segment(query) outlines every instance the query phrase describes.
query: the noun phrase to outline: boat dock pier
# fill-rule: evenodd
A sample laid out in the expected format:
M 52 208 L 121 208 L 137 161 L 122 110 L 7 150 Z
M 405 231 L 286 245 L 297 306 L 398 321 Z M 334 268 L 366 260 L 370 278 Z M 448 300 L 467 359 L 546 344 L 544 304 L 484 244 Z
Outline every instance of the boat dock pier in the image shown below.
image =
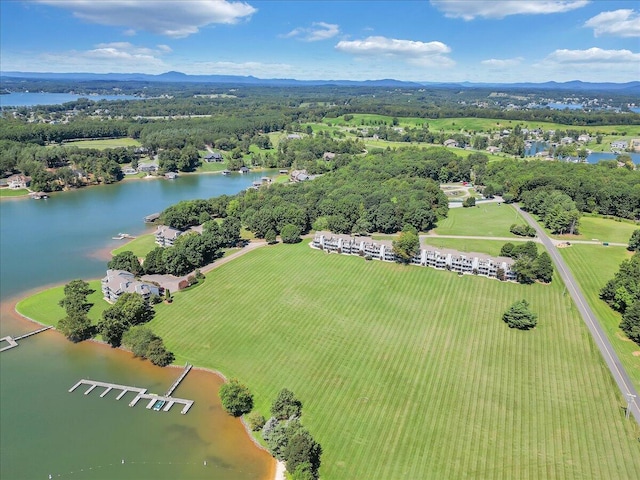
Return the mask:
M 181 414 L 186 414 L 195 401 L 172 397 L 168 395 L 162 396 L 147 393 L 147 389 L 136 387 L 84 379 L 82 379 L 69 389 L 70 393 L 77 389 L 80 385 L 87 385 L 89 388 L 83 393 L 88 396 L 95 388 L 104 388 L 104 391 L 100 394 L 100 398 L 104 398 L 111 390 L 122 390 L 115 400 L 120 400 L 129 392 L 137 392 L 136 396 L 130 401 L 129 406 L 134 407 L 140 400 L 144 399 L 149 400 L 146 408 L 155 410 L 168 412 L 175 403 L 183 405 Z M 177 381 L 172 385 L 171 392 L 173 391 L 186 375 L 191 366 L 190 365 L 188 370 L 185 366 L 185 371 Z
M 166 397 L 170 397 L 171 395 L 187 375 L 191 369 L 192 365 L 187 363 L 184 368 L 184 369 L 182 373 L 171 386 L 167 391 L 164 396 Z
M 8 345 L 2 348 L 0 348 L 0 352 L 19 346 L 18 345 L 17 341 L 24 339 L 42 332 L 48 330 L 52 328 L 51 326 L 47 326 L 31 332 L 15 337 L 7 336 L 0 338 L 0 342 L 4 341 L 8 342 Z

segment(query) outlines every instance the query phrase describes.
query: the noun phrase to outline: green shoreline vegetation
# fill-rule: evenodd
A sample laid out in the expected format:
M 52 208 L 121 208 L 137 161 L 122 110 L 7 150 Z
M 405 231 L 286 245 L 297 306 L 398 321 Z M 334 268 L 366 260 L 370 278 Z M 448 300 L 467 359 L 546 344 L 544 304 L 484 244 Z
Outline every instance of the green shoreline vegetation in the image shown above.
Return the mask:
M 595 136 L 578 150 L 565 145 L 557 150 L 586 156 L 586 147 L 640 136 L 632 113 L 485 110 L 461 103 L 455 94 L 443 94 L 442 106 L 406 102 L 405 96 L 380 89 L 372 98 L 319 90 L 290 99 L 285 109 L 272 91 L 227 100 L 174 98 L 170 120 L 163 101 L 108 104 L 113 118 L 71 120 L 68 125 L 44 123 L 48 115 L 63 116 L 66 107 L 42 107 L 37 113 L 24 108 L 0 125 L 2 171 L 29 174 L 34 189 L 47 191 L 122 180 L 123 169 L 157 157 L 159 172 L 203 173 L 243 167 L 304 170 L 294 186 L 278 181 L 231 196 L 181 202 L 163 211 L 159 222 L 181 230 L 204 223 L 207 234 L 233 224 L 234 236 L 224 246 L 235 247 L 241 237 L 292 242 L 255 249 L 207 273 L 207 281 L 173 294 L 173 302 L 155 304 L 155 316 L 145 325 L 162 338 L 178 364 L 188 362 L 238 380 L 249 388 L 254 409 L 247 421 L 260 423 L 269 417 L 271 402 L 282 388 L 291 389 L 305 405 L 304 426 L 323 447 L 322 478 L 490 478 L 498 473 L 505 478 L 640 478 L 639 425 L 624 419 L 624 401 L 561 280 L 527 285 L 312 250 L 299 236 L 315 230 L 390 236 L 399 232 L 434 231 L 435 235 L 477 236 L 481 239 L 433 237 L 434 243 L 494 254 L 504 243 L 488 237 L 516 238 L 510 226 L 524 223 L 509 205 L 488 204 L 449 210 L 443 184 L 474 184 L 457 196 L 502 195 L 505 203 L 518 201 L 554 232 L 580 231 L 560 239 L 626 242 L 635 224 L 580 214 L 585 213 L 637 220 L 639 180 L 630 156 L 596 165 L 521 160 L 529 129 L 542 128 L 549 141 L 586 132 Z M 619 332 L 619 318 L 597 295 L 627 252 L 598 245 L 575 245 L 562 251 L 636 385 L 640 384 L 637 347 Z M 54 327 L 65 315 L 63 286 L 45 290 L 17 303 L 17 312 Z M 183 235 L 173 249 L 154 249 L 145 266 L 164 272 L 173 258 L 183 272 L 197 263 L 200 244 L 211 247 L 205 237 Z M 101 298 L 99 279 L 90 282 L 88 321 L 96 326 L 110 305 Z M 515 313 L 530 313 L 538 325 L 526 332 L 508 328 L 501 316 L 516 301 Z M 145 257 L 154 246 L 151 234 L 113 250 L 118 257 Z M 200 163 L 210 149 L 223 154 L 224 162 Z M 490 142 L 504 153 L 486 154 Z M 264 446 L 261 434 L 253 435 Z
M 189 362 L 243 380 L 255 395 L 255 411 L 268 418 L 269 404 L 280 386 L 286 385 L 305 401 L 305 424 L 324 447 L 322 478 L 351 478 L 361 474 L 394 478 L 433 478 L 462 475 L 469 468 L 481 475 L 498 470 L 526 479 L 548 475 L 632 478 L 640 471 L 640 460 L 630 449 L 638 429 L 632 422 L 623 422 L 622 403 L 606 369 L 561 283 L 525 286 L 429 269 L 366 261 L 360 258 L 326 254 L 310 249 L 306 243 L 261 248 L 207 274 L 207 280 L 199 289 L 177 293 L 172 305 L 159 304 L 149 327 L 163 337 L 179 363 Z M 65 313 L 61 307 L 51 308 L 64 295 L 60 286 L 19 302 L 19 313 L 51 324 Z M 521 297 L 527 299 L 539 320 L 537 328 L 528 333 L 511 331 L 500 319 L 501 312 Z M 604 279 L 622 248 L 610 249 L 611 256 L 597 265 L 585 261 L 575 275 L 580 279 Z M 576 392 L 586 388 L 597 401 L 574 401 Z M 431 462 L 415 463 L 415 448 L 425 449 Z M 562 251 L 565 257 L 584 248 L 605 248 L 597 245 L 578 245 Z M 569 437 L 561 442 L 544 432 L 560 429 Z M 507 447 L 514 440 L 525 447 L 513 451 Z M 634 358 L 627 349 L 626 366 L 631 367 Z M 591 302 L 595 293 L 581 283 Z M 95 308 L 106 301 L 89 297 Z M 544 444 L 545 459 L 538 458 L 540 445 Z M 486 439 L 469 445 L 470 437 Z M 639 371 L 630 369 L 637 383 Z M 594 258 L 580 254 L 573 258 Z

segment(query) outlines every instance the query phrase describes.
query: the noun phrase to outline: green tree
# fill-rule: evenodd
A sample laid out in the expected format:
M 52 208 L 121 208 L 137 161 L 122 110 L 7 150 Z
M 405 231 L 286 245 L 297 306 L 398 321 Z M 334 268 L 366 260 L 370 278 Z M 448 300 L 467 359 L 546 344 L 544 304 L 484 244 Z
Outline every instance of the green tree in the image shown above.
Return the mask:
M 122 337 L 129 327 L 129 325 L 124 323 L 121 319 L 110 315 L 106 315 L 98 322 L 97 327 L 98 333 L 102 336 L 103 340 L 113 347 L 118 347 L 121 345 Z
M 280 234 L 282 239 L 283 243 L 293 244 L 294 243 L 298 243 L 300 240 L 300 228 L 296 226 L 291 224 L 286 224 L 282 229 Z
M 66 336 L 70 340 L 75 343 L 90 338 L 94 335 L 94 330 L 89 319 L 86 314 L 77 312 L 69 314 L 58 322 L 58 330 Z
M 116 270 L 123 270 L 131 273 L 136 276 L 143 275 L 143 269 L 138 259 L 133 252 L 129 251 L 124 251 L 114 256 L 108 263 L 108 268 Z
M 65 295 L 58 304 L 66 310 L 66 316 L 58 322 L 58 330 L 66 336 L 70 340 L 74 342 L 78 342 L 92 337 L 95 333 L 95 329 L 92 325 L 87 313 L 91 307 L 87 302 L 87 296 L 95 291 L 90 288 L 88 283 L 78 279 L 72 281 L 65 285 L 64 290 Z
M 162 247 L 156 247 L 149 252 L 146 256 L 144 260 L 143 267 L 146 274 L 161 274 L 166 272 L 166 268 L 164 264 L 163 256 L 164 250 Z
M 476 201 L 475 197 L 471 196 L 469 197 L 467 197 L 463 202 L 463 207 L 465 208 L 472 207 L 476 206 Z
M 103 313 L 103 319 L 113 319 L 121 322 L 129 327 L 147 322 L 151 320 L 155 314 L 153 308 L 146 302 L 142 296 L 136 293 L 123 293 L 114 304 L 107 308 Z
M 253 407 L 253 396 L 245 385 L 241 384 L 237 379 L 232 379 L 220 387 L 219 395 L 222 405 L 226 412 L 233 416 L 238 417 L 251 411 Z
M 313 479 L 318 478 L 318 471 L 321 462 L 320 458 L 322 453 L 321 445 L 316 442 L 308 431 L 301 426 L 289 438 L 286 446 L 284 449 L 283 455 L 286 460 L 286 467 L 288 472 L 295 472 L 299 466 L 306 464 L 310 465 L 310 471 Z
M 275 231 L 276 230 L 271 229 L 270 230 L 266 232 L 264 239 L 269 244 L 273 244 L 277 243 L 277 235 Z
M 393 250 L 396 256 L 397 262 L 408 264 L 411 260 L 420 250 L 420 244 L 419 237 L 414 228 L 405 228 L 399 235 L 397 239 L 392 242 Z
M 173 353 L 167 350 L 163 343 L 162 339 L 159 336 L 149 342 L 146 353 L 146 357 L 155 365 L 163 367 L 168 365 L 172 363 L 175 357 Z
M 294 393 L 284 387 L 278 394 L 271 407 L 270 413 L 278 420 L 284 420 L 293 417 L 299 417 L 302 409 L 302 402 L 295 397 Z
M 547 252 L 542 252 L 537 258 L 534 262 L 533 268 L 536 279 L 549 284 L 552 280 L 553 272 L 553 266 L 551 258 Z
M 503 315 L 503 320 L 508 324 L 510 328 L 515 328 L 523 330 L 528 330 L 534 328 L 537 323 L 537 316 L 529 310 L 529 303 L 524 299 L 514 303 Z
M 632 251 L 639 251 L 640 249 L 640 229 L 636 229 L 632 234 L 629 240 L 629 243 L 627 247 L 627 250 Z
M 620 327 L 627 335 L 631 340 L 640 346 L 640 301 L 637 301 L 628 308 L 626 310 L 622 317 L 622 321 Z
M 151 341 L 157 338 L 149 328 L 141 326 L 131 328 L 125 332 L 122 338 L 122 343 L 129 348 L 136 357 L 146 358 L 146 354 Z

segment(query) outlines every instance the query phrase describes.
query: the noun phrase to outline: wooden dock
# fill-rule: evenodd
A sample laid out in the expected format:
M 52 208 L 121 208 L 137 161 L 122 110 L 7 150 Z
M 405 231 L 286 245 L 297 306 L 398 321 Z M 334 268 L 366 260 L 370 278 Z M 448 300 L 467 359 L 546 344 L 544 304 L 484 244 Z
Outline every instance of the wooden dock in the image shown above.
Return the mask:
M 88 396 L 95 388 L 104 388 L 103 392 L 100 394 L 100 398 L 104 398 L 111 390 L 121 390 L 120 394 L 115 399 L 120 400 L 129 392 L 136 392 L 136 395 L 129 404 L 130 408 L 134 406 L 141 400 L 149 400 L 146 408 L 151 410 L 157 401 L 163 401 L 162 411 L 168 412 L 174 404 L 180 404 L 184 406 L 180 414 L 186 414 L 195 401 L 172 397 L 168 395 L 162 396 L 147 393 L 147 389 L 136 387 L 84 379 L 82 379 L 73 386 L 67 391 L 72 392 L 82 385 L 87 385 L 89 388 L 83 393 Z M 185 371 L 177 381 L 172 385 L 173 391 L 186 375 L 188 371 L 185 366 Z
M 171 395 L 188 374 L 192 367 L 192 365 L 187 363 L 184 368 L 184 369 L 182 373 L 170 387 L 167 391 L 164 396 L 166 397 L 170 397 Z
M 2 348 L 0 348 L 0 352 L 19 346 L 18 345 L 17 341 L 24 339 L 42 332 L 48 330 L 52 328 L 51 326 L 47 326 L 31 332 L 15 337 L 7 336 L 0 338 L 0 342 L 4 341 L 8 342 L 8 345 Z

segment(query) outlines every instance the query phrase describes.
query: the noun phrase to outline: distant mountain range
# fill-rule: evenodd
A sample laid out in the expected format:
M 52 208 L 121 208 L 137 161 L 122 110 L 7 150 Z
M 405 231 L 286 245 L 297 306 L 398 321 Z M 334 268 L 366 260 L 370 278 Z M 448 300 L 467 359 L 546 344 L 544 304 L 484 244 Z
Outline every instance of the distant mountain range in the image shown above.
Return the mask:
M 614 91 L 631 93 L 640 90 L 640 81 L 636 81 L 624 83 L 613 83 L 609 82 L 597 83 L 579 81 L 534 83 L 530 82 L 518 83 L 483 83 L 461 82 L 413 82 L 388 79 L 359 81 L 349 80 L 308 80 L 286 79 L 263 79 L 251 76 L 223 75 L 190 75 L 174 71 L 156 75 L 137 73 L 109 73 L 105 74 L 83 73 L 54 73 L 20 72 L 11 71 L 9 72 L 0 72 L 0 78 L 17 78 L 47 80 L 86 81 L 130 81 L 176 83 L 200 83 L 268 86 L 321 86 L 325 85 L 346 86 L 371 86 L 399 88 L 439 87 L 444 88 L 483 88 L 557 90 L 568 90 L 573 92 L 588 91 Z

